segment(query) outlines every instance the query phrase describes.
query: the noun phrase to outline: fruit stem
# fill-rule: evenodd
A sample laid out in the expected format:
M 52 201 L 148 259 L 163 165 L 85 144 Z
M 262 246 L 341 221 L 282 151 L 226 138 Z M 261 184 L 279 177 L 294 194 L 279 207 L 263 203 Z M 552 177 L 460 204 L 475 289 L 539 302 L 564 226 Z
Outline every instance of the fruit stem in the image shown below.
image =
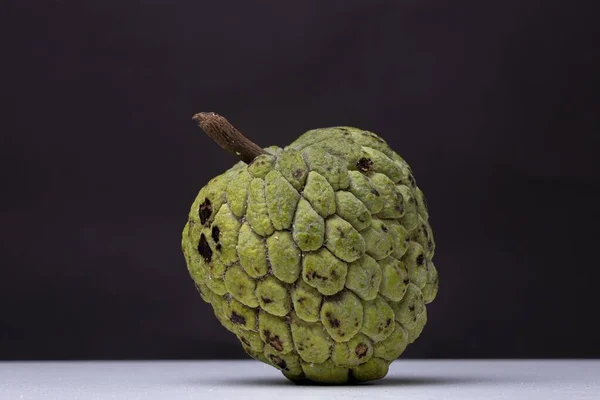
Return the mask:
M 243 161 L 247 163 L 252 162 L 258 156 L 266 153 L 262 148 L 247 138 L 240 132 L 236 128 L 231 125 L 227 119 L 213 112 L 202 112 L 194 115 L 193 118 L 197 123 L 199 127 L 223 149 L 237 156 Z

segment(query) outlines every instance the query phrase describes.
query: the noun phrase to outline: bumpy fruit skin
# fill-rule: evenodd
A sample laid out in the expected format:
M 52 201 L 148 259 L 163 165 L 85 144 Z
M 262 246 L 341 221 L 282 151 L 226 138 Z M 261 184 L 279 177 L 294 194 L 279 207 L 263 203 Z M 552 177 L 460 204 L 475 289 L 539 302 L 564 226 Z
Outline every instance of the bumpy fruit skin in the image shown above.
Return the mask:
M 348 127 L 336 127 L 308 131 L 285 149 L 272 147 L 248 165 L 240 162 L 202 188 L 193 204 L 183 233 L 182 246 L 189 271 L 203 299 L 212 305 L 215 315 L 226 328 L 237 336 L 246 352 L 252 357 L 280 369 L 292 381 L 309 380 L 333 384 L 380 379 L 386 375 L 390 364 L 420 335 L 427 320 L 426 305 L 435 299 L 438 288 L 438 274 L 432 261 L 435 245 L 424 197 L 407 163 L 378 136 L 370 132 Z

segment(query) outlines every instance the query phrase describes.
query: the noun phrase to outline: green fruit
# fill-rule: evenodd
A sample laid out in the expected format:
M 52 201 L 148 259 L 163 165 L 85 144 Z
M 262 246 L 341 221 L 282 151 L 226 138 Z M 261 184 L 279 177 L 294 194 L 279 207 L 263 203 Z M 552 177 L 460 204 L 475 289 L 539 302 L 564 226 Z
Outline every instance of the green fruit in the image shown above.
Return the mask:
M 239 338 L 247 354 L 280 370 L 292 381 L 309 380 L 332 384 L 379 379 L 386 375 L 390 364 L 420 335 L 427 320 L 426 305 L 435 299 L 438 288 L 438 275 L 432 259 L 435 245 L 423 194 L 417 186 L 408 164 L 374 133 L 350 127 L 334 127 L 308 131 L 284 149 L 269 147 L 260 155 L 260 148 L 224 173 L 212 179 L 200 191 L 192 206 L 183 233 L 182 246 L 189 272 L 204 300 L 211 304 L 219 321 Z

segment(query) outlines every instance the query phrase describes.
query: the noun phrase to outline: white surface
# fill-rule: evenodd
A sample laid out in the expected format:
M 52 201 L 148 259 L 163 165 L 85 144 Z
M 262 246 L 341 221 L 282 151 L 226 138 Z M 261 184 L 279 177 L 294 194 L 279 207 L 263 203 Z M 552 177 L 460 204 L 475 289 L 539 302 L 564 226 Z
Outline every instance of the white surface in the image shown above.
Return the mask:
M 600 399 L 600 361 L 431 361 L 399 360 L 394 362 L 387 377 L 374 383 L 352 386 L 300 386 L 289 382 L 275 369 L 254 361 L 142 362 L 0 362 L 0 400 L 25 399 L 63 400 L 82 399 L 141 399 L 145 400 L 164 399 L 168 400 L 187 399 L 234 399 L 238 400 L 258 398 L 262 400 L 323 399 L 399 399 L 403 400 L 434 399 L 545 399 Z

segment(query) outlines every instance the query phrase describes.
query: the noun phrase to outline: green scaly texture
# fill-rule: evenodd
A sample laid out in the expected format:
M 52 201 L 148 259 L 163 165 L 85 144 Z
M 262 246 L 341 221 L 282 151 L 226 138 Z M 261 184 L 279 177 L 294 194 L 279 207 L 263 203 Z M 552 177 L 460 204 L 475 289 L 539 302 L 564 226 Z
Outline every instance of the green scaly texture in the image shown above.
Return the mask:
M 182 246 L 188 269 L 203 300 L 212 305 L 215 315 L 226 329 L 236 335 L 249 355 L 282 371 L 292 381 L 312 381 L 333 384 L 380 379 L 386 375 L 390 364 L 420 335 L 427 320 L 426 305 L 435 299 L 438 289 L 438 273 L 432 261 L 435 245 L 423 192 L 418 188 L 409 165 L 374 133 L 350 127 L 334 127 L 308 131 L 286 148 L 271 147 L 248 165 L 240 162 L 201 189 L 191 208 L 183 233 Z

